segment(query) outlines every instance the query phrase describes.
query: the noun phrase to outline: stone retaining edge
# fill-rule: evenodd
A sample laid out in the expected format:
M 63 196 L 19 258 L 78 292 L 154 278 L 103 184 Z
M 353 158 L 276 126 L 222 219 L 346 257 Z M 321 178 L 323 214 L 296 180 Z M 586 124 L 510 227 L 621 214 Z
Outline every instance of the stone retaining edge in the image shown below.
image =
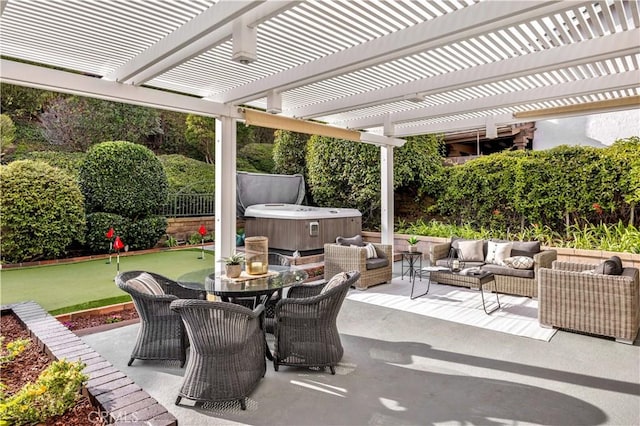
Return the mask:
M 51 358 L 57 360 L 65 358 L 69 361 L 83 361 L 86 365 L 83 372 L 90 377 L 83 391 L 103 410 L 99 415 L 105 418 L 109 424 L 152 424 L 156 426 L 178 426 L 178 421 L 170 412 L 124 374 L 101 356 L 35 302 L 29 301 L 0 306 L 2 313 L 12 312 L 25 327 L 40 349 Z

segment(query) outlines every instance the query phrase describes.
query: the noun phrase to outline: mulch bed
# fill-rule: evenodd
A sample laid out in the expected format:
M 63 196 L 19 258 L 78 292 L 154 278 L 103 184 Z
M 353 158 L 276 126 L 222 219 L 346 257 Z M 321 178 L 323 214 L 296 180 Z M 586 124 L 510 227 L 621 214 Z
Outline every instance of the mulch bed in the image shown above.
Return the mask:
M 51 359 L 43 353 L 39 351 L 37 346 L 33 341 L 25 350 L 12 361 L 2 366 L 2 383 L 7 386 L 6 393 L 13 394 L 28 382 L 34 382 L 42 371 L 50 365 Z M 94 406 L 87 396 L 83 396 L 73 409 L 68 410 L 65 414 L 48 419 L 44 424 L 48 426 L 83 426 L 87 425 L 96 426 L 105 425 L 100 416 L 100 409 Z M 5 344 L 17 339 L 30 339 L 27 331 L 12 313 L 0 316 L 1 333 L 5 338 Z
M 133 308 L 125 309 L 116 313 L 103 314 L 97 315 L 98 314 L 78 317 L 71 320 L 61 321 L 66 327 L 73 331 L 95 327 L 111 323 L 116 323 L 128 320 L 139 318 L 137 311 Z

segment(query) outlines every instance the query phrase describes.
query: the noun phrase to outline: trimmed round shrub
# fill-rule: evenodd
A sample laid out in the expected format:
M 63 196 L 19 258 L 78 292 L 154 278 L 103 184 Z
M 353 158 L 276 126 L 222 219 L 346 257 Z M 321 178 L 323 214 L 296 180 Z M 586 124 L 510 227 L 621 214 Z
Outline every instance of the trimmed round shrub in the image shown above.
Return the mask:
M 42 259 L 50 259 L 60 257 L 73 242 L 84 242 L 85 214 L 82 194 L 75 180 L 63 171 L 40 161 L 22 160 L 13 162 L 6 166 L 0 167 L 0 209 L 2 238 L 0 243 L 3 261 L 14 263 Z
M 110 240 L 112 242 L 116 235 L 120 236 L 124 243 L 129 244 L 123 239 L 125 230 L 128 229 L 130 221 L 125 217 L 112 213 L 105 213 L 99 212 L 87 214 L 87 228 L 85 244 L 92 253 L 108 253 Z M 112 226 L 114 230 L 114 235 L 111 240 L 107 239 L 106 234 Z
M 128 246 L 129 250 L 139 250 L 154 247 L 165 233 L 167 226 L 167 221 L 164 216 L 152 215 L 135 221 L 119 215 L 111 213 L 93 213 L 87 215 L 87 230 L 86 245 L 92 253 L 107 253 L 111 242 L 115 239 L 115 236 L 119 236 L 123 243 Z M 114 230 L 114 235 L 111 240 L 106 238 L 106 234 L 112 226 Z
M 85 198 L 86 209 L 88 213 L 97 212 L 115 213 L 132 219 L 149 215 L 156 214 L 167 199 L 168 184 L 167 179 L 163 166 L 153 152 L 144 146 L 124 141 L 113 141 L 100 143 L 91 147 L 80 170 L 79 177 L 80 186 Z

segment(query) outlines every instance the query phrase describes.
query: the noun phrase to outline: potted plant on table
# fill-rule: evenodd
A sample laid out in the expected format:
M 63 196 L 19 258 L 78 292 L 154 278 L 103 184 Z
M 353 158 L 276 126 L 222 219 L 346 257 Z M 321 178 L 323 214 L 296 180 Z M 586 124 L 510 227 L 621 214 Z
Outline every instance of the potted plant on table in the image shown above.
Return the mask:
M 419 239 L 415 236 L 411 236 L 407 239 L 408 247 L 408 251 L 411 252 L 415 252 L 417 248 L 417 243 L 418 245 Z
M 234 253 L 228 257 L 222 259 L 219 261 L 224 262 L 225 266 L 225 274 L 230 278 L 235 278 L 239 277 L 242 271 L 242 265 L 245 261 L 245 257 L 244 253 L 240 253 L 234 251 Z

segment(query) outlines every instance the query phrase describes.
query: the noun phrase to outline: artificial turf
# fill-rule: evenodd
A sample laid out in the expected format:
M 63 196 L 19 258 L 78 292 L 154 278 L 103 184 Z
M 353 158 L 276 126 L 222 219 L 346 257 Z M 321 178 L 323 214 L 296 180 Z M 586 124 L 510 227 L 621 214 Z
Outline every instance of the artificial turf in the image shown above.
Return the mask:
M 57 314 L 127 301 L 131 298 L 116 286 L 114 280 L 116 273 L 117 264 L 115 254 L 110 265 L 104 259 L 52 265 L 0 270 L 0 303 L 7 304 L 32 300 L 38 303 L 47 311 Z M 205 250 L 205 259 L 200 259 L 201 249 L 185 249 L 156 252 L 148 254 L 120 256 L 120 271 L 137 270 L 152 271 L 174 279 L 185 273 L 214 266 L 214 257 L 213 252 Z

